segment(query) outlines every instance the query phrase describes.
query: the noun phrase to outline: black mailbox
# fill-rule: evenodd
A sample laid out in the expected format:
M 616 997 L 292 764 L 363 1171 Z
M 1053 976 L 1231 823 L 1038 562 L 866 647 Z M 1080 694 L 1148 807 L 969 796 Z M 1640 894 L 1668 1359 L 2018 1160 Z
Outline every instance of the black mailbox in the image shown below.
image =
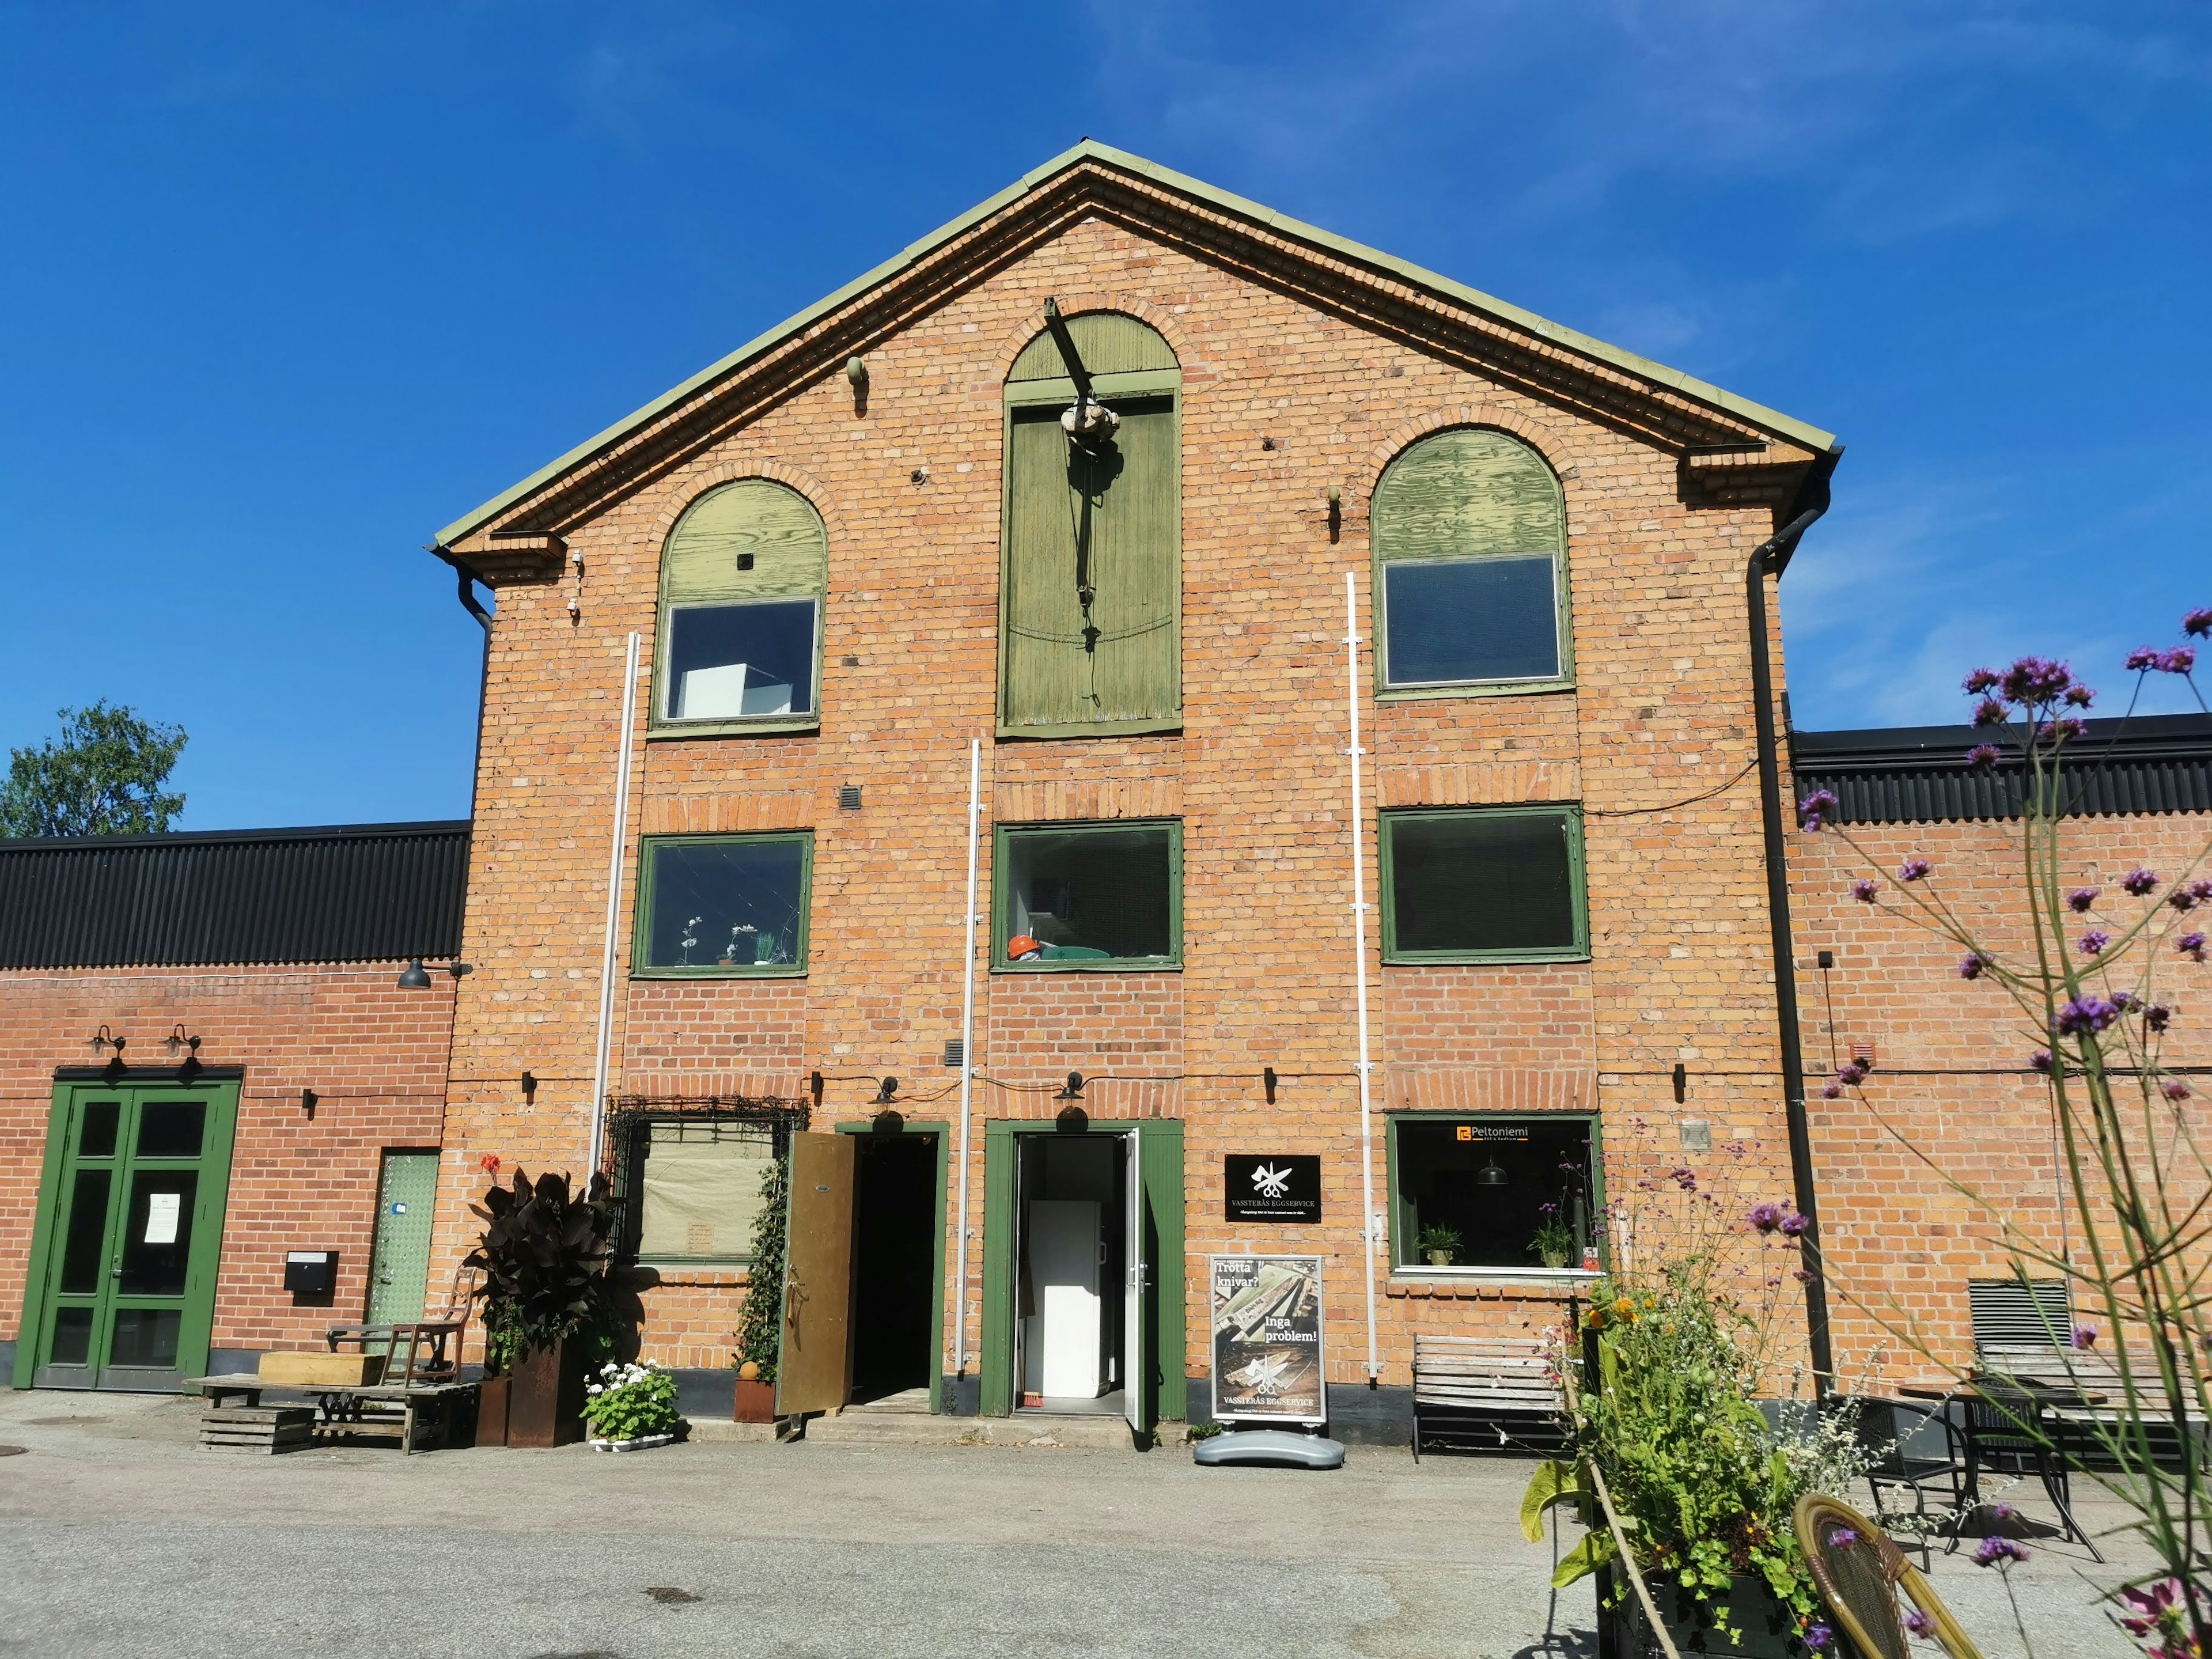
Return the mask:
M 287 1254 L 283 1283 L 286 1291 L 300 1295 L 319 1296 L 331 1294 L 334 1288 L 337 1255 L 337 1251 L 293 1251 Z

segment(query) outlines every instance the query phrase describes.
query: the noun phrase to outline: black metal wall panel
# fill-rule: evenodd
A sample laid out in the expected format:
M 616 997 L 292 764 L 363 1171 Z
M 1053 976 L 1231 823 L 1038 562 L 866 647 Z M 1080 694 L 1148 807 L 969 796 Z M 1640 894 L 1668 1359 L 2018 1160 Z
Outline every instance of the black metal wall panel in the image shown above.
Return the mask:
M 0 842 L 0 969 L 384 960 L 453 956 L 460 949 L 471 826 L 462 821 L 299 830 Z
M 1838 797 L 1844 823 L 1929 822 L 2013 818 L 2021 817 L 2029 774 L 2015 759 L 2017 743 L 1995 738 L 2008 759 L 1989 771 L 1970 767 L 1965 754 L 1993 734 L 1972 726 L 1792 733 L 1790 744 L 1799 798 L 1825 787 Z M 2212 811 L 2212 716 L 2190 715 L 2089 721 L 2084 736 L 2066 745 L 2057 787 L 2069 816 L 2112 816 Z

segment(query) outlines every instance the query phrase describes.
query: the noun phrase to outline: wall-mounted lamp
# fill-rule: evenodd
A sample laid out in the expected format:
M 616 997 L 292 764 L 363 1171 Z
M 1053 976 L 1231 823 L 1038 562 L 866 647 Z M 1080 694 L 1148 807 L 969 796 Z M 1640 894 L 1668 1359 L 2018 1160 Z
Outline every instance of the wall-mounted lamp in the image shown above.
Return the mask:
M 818 1069 L 810 1073 L 809 1084 L 814 1106 L 817 1110 L 823 1103 L 824 1091 L 824 1076 Z
M 1061 1101 L 1075 1101 L 1082 1099 L 1085 1079 L 1080 1072 L 1071 1071 L 1067 1075 L 1065 1085 L 1053 1098 Z
M 928 466 L 925 465 L 911 470 L 909 477 L 910 483 L 916 485 L 927 484 L 930 480 L 931 475 Z
M 872 1103 L 880 1108 L 887 1108 L 895 1102 L 899 1084 L 898 1079 L 895 1076 L 885 1075 L 878 1082 L 878 1091 Z
M 112 1035 L 110 1028 L 103 1023 L 99 1028 L 95 1035 L 88 1040 L 88 1047 L 94 1058 L 111 1051 L 118 1061 L 127 1042 L 126 1038 Z
M 1494 1153 L 1474 1176 L 1474 1183 L 1478 1188 L 1501 1188 L 1510 1185 L 1510 1175 L 1495 1161 Z
M 521 1075 L 520 1081 L 526 1103 L 534 1104 L 534 1096 L 540 1081 L 529 1071 L 526 1070 Z
M 188 1050 L 196 1059 L 202 1040 L 198 1035 L 187 1036 L 182 1023 L 173 1025 L 173 1030 L 164 1041 L 165 1049 L 171 1060 L 179 1060 Z
M 1268 1104 L 1275 1104 L 1278 1075 L 1272 1066 L 1263 1067 L 1262 1079 L 1266 1100 Z
M 432 982 L 420 957 L 411 960 L 397 981 L 398 988 L 406 989 L 428 989 Z M 473 964 L 457 959 L 447 963 L 445 970 L 456 981 L 473 971 Z
M 1823 949 L 1817 952 L 1816 962 L 1818 968 L 1824 971 L 1832 969 L 1835 963 L 1834 952 L 1831 950 Z
M 849 358 L 845 368 L 845 375 L 852 388 L 855 416 L 866 415 L 870 375 L 865 358 L 856 356 Z
M 1679 1104 L 1685 1103 L 1686 1096 L 1686 1066 L 1679 1061 L 1674 1066 L 1672 1078 L 1674 1102 Z
M 1334 544 L 1340 540 L 1342 520 L 1342 491 L 1339 486 L 1330 485 L 1327 491 L 1327 517 L 1331 542 Z
M 305 1118 L 309 1121 L 313 1121 L 319 1097 L 314 1090 L 304 1088 L 301 1091 L 300 1104 Z

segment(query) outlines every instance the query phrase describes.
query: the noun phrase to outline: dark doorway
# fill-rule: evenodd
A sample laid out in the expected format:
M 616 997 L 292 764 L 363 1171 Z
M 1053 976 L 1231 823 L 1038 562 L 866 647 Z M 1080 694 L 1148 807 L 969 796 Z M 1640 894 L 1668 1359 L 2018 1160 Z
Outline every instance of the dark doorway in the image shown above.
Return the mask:
M 857 1158 L 854 1242 L 853 1401 L 865 1402 L 930 1384 L 936 1360 L 935 1292 L 937 1136 L 933 1133 L 855 1136 Z

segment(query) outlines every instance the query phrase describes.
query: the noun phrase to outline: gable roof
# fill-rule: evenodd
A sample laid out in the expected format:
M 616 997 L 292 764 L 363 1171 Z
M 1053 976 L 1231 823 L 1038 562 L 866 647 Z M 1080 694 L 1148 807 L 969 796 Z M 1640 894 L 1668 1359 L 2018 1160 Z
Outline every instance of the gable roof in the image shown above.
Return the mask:
M 1498 335 L 1519 337 L 1543 356 L 1566 355 L 1627 384 L 1615 392 L 1642 388 L 1674 405 L 1676 445 L 1686 452 L 1730 448 L 1732 441 L 1765 434 L 1814 453 L 1834 447 L 1834 434 L 1683 373 L 1556 323 L 1419 266 L 1339 236 L 1138 156 L 1087 138 L 885 261 L 734 350 L 436 532 L 436 545 L 450 549 L 507 519 L 506 537 L 517 541 L 556 532 L 554 523 L 515 529 L 533 498 L 558 494 L 562 483 L 625 450 L 782 349 L 811 334 L 820 337 L 839 318 L 884 294 L 995 220 L 1073 183 L 1079 187 L 1073 208 L 1100 204 L 1107 192 L 1098 188 L 1115 176 L 1145 185 L 1156 210 L 1163 198 L 1177 199 L 1209 217 L 1215 243 L 1240 226 L 1301 252 L 1328 276 L 1339 299 L 1352 287 L 1398 289 L 1460 313 Z M 962 273 L 943 272 L 928 286 L 933 293 Z M 1710 430 L 1698 431 L 1699 410 L 1713 416 Z M 826 363 L 809 361 L 804 373 L 819 374 Z M 1125 196 L 1114 204 L 1126 211 L 1132 204 Z

